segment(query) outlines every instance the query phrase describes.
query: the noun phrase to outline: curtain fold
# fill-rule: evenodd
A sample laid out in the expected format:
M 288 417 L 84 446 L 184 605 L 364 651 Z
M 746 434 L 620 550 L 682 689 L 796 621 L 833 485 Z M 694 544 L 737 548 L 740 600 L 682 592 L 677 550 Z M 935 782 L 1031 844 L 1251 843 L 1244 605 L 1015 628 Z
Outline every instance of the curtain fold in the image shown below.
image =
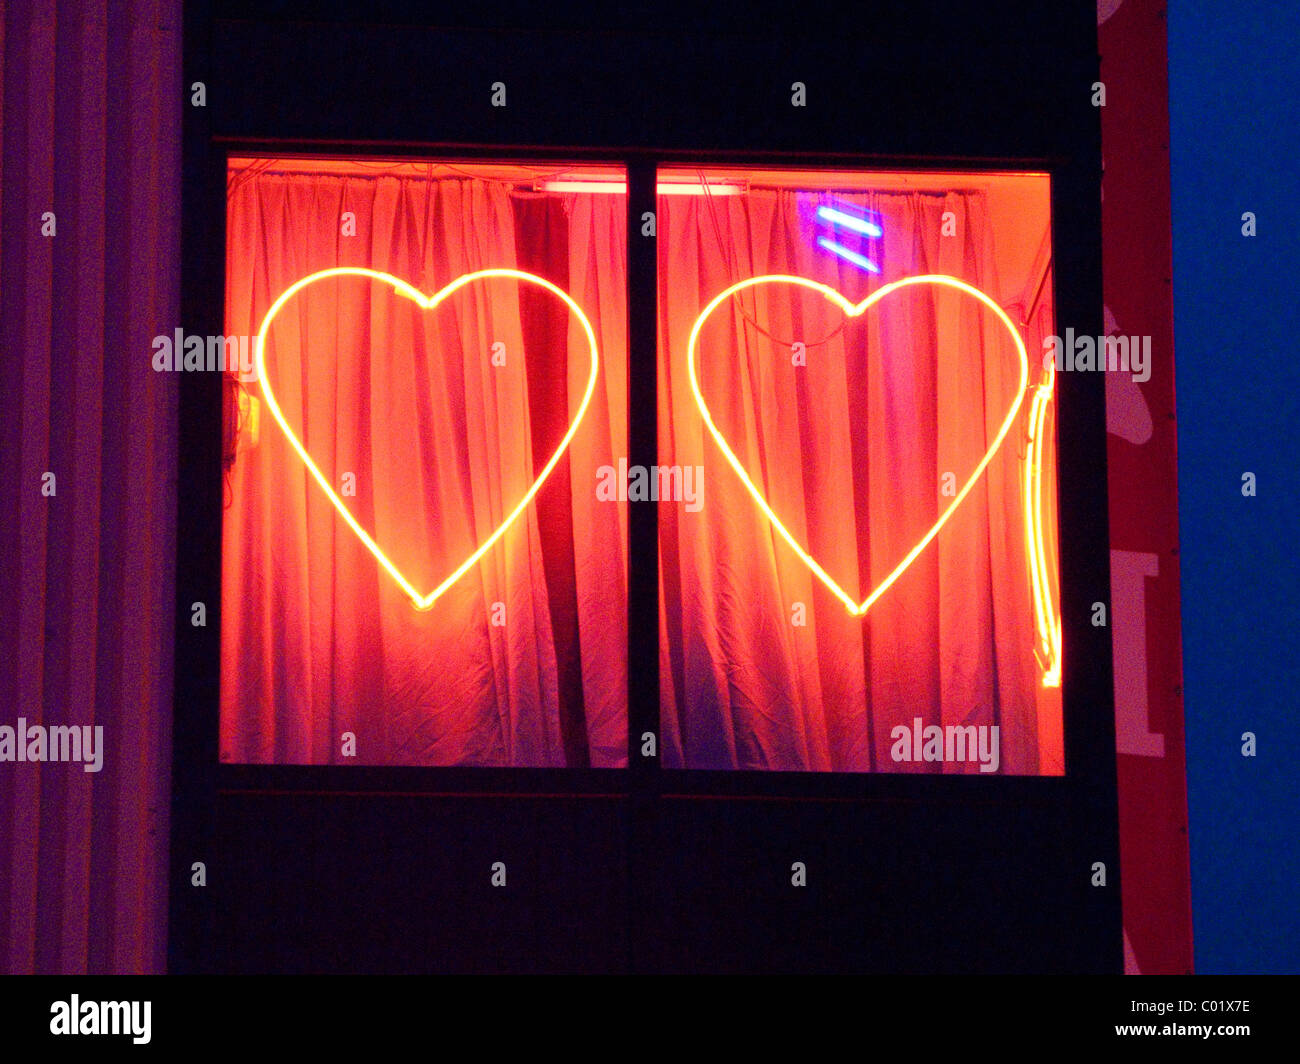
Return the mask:
M 697 512 L 670 506 L 661 518 L 661 685 L 667 766 L 832 771 L 980 771 L 977 762 L 896 762 L 891 731 L 900 724 L 999 726 L 1001 773 L 1030 774 L 1043 770 L 1030 592 L 1025 557 L 1021 486 L 1024 412 L 985 473 L 934 540 L 861 619 L 850 614 L 770 525 L 705 428 L 686 371 L 688 337 L 701 309 L 732 283 L 767 274 L 795 275 L 826 283 L 855 303 L 884 283 L 922 273 L 952 274 L 999 299 L 996 255 L 982 192 L 836 194 L 836 202 L 883 218 L 883 236 L 871 249 L 882 271 L 879 278 L 823 251 L 810 236 L 818 194 L 754 189 L 738 197 L 660 197 L 660 461 L 704 467 L 707 503 Z M 765 499 L 800 544 L 856 602 L 866 598 L 929 530 L 981 459 L 1015 399 L 1020 369 L 1010 336 L 985 306 L 952 288 L 905 287 L 853 320 L 816 292 L 766 283 L 734 294 L 700 328 L 697 364 L 701 390 L 723 436 Z M 952 215 L 957 236 L 942 235 L 944 214 Z
M 60 3 L 7 3 L 0 29 L 0 362 L 10 404 L 0 456 L 0 481 L 11 504 L 0 509 L 0 601 L 0 726 L 102 728 L 101 769 L 88 773 L 79 762 L 0 764 L 0 970 L 12 973 L 160 973 L 165 967 L 174 600 L 176 380 L 151 370 L 152 337 L 172 334 L 179 307 L 180 5 L 169 0 Z
M 468 272 L 521 268 L 565 287 L 601 331 L 599 391 L 557 471 L 497 542 L 426 611 L 418 612 L 338 513 L 266 411 L 262 382 L 245 389 L 260 406 L 257 440 L 242 432 L 230 478 L 223 561 L 221 757 L 233 762 L 612 767 L 626 760 L 624 565 L 617 504 L 594 505 L 594 460 L 618 440 L 626 402 L 609 402 L 626 359 L 622 252 L 596 255 L 619 216 L 545 217 L 532 202 L 514 203 L 508 185 L 477 179 L 356 178 L 271 172 L 235 179 L 228 202 L 228 335 L 255 335 L 272 301 L 293 282 L 323 269 L 347 264 L 383 271 L 431 295 Z M 430 592 L 501 526 L 560 443 L 585 391 L 591 362 L 584 331 L 556 295 L 509 277 L 475 281 L 427 311 L 379 281 L 348 276 L 316 282 L 297 293 L 274 320 L 264 348 L 264 372 L 286 419 L 321 470 L 360 523 L 408 581 Z M 516 219 L 520 211 L 555 234 L 554 240 L 533 240 Z M 341 218 L 355 216 L 355 236 L 346 235 Z
M 627 203 L 623 195 L 566 195 L 565 208 L 569 221 L 569 290 L 582 303 L 597 329 L 599 347 L 603 354 L 602 371 L 589 414 L 590 424 L 570 444 L 569 461 L 573 491 L 573 557 L 582 559 L 575 572 L 583 690 L 588 741 L 594 766 L 627 766 L 627 693 L 628 689 L 627 626 L 627 506 L 598 499 L 592 479 L 604 464 L 615 465 L 627 452 L 628 364 L 627 359 Z M 569 360 L 569 395 L 579 394 L 585 385 L 582 361 Z M 568 324 L 570 349 L 583 343 L 579 325 L 571 316 Z

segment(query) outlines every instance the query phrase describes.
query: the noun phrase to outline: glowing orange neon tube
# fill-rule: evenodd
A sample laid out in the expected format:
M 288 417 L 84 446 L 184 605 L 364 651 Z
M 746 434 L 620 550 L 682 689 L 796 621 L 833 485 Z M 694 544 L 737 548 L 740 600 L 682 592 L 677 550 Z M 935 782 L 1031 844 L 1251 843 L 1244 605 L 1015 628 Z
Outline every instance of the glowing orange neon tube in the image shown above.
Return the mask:
M 596 338 L 592 325 L 579 306 L 568 293 L 541 277 L 511 268 L 486 269 L 460 276 L 432 296 L 426 296 L 408 283 L 384 272 L 358 267 L 337 267 L 316 272 L 297 281 L 279 295 L 262 321 L 255 347 L 257 374 L 268 409 L 313 477 L 348 525 L 419 610 L 426 610 L 494 545 L 530 503 L 559 461 L 575 435 L 594 393 L 599 363 Z M 284 305 L 300 290 L 326 277 L 359 276 L 383 282 L 425 310 L 432 310 L 456 291 L 475 281 L 495 277 L 511 278 L 540 286 L 562 299 L 583 327 L 590 347 L 591 366 L 586 389 L 579 408 L 559 446 L 523 497 L 495 530 L 445 579 L 432 592 L 422 593 L 409 582 L 349 511 L 287 423 L 276 400 L 265 370 L 265 340 L 274 319 Z
M 933 540 L 982 475 L 1014 424 L 1026 394 L 1029 375 L 1029 362 L 1024 342 L 1012 321 L 997 303 L 980 290 L 956 278 L 945 275 L 920 275 L 904 278 L 881 287 L 857 304 L 853 304 L 833 288 L 807 278 L 785 275 L 763 275 L 733 284 L 713 298 L 696 319 L 689 337 L 687 353 L 688 373 L 692 391 L 708 431 L 758 506 L 784 540 L 817 578 L 856 616 L 863 616 Z M 895 290 L 914 285 L 938 285 L 950 287 L 974 297 L 995 313 L 1013 339 L 1020 361 L 1020 379 L 1015 398 L 995 438 L 965 484 L 928 532 L 909 552 L 892 572 L 861 603 L 850 597 L 798 542 L 781 521 L 753 482 L 717 427 L 701 392 L 696 371 L 697 343 L 703 324 L 715 309 L 734 294 L 747 288 L 766 284 L 791 284 L 816 291 L 835 304 L 849 317 L 857 317 Z
M 1043 457 L 1046 415 L 1053 398 L 1055 366 L 1049 364 L 1044 382 L 1035 388 L 1030 410 L 1028 451 L 1024 463 L 1023 496 L 1027 550 L 1036 628 L 1038 638 L 1035 654 L 1044 671 L 1043 685 L 1049 687 L 1061 686 L 1061 625 L 1053 603 L 1052 584 L 1044 535 L 1044 519 L 1042 505 Z

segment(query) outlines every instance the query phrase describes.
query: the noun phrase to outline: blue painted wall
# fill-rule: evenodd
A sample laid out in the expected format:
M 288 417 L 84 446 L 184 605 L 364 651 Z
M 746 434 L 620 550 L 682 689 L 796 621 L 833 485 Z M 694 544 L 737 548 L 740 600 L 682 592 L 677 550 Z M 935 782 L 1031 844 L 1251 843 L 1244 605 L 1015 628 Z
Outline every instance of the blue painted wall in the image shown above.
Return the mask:
M 1174 281 L 1185 692 L 1195 966 L 1201 973 L 1300 972 L 1300 550 L 1297 546 L 1300 500 L 1300 5 L 1293 2 L 1224 4 L 1195 0 L 1169 4 L 1169 41 Z M 1248 730 L 1257 736 L 1258 756 L 1243 758 L 1241 735 Z M 1254 212 L 1258 236 L 1243 238 L 1241 215 Z M 1244 472 L 1257 475 L 1257 496 L 1242 497 Z

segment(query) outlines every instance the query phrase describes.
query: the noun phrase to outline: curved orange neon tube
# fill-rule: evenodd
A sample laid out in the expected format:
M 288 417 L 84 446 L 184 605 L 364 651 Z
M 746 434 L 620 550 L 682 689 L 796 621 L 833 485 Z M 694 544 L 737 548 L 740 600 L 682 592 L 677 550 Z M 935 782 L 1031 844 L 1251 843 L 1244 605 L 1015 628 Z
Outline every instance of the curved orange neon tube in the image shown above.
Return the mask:
M 1046 414 L 1053 397 L 1055 366 L 1049 365 L 1044 382 L 1036 387 L 1029 414 L 1029 446 L 1024 465 L 1023 498 L 1028 559 L 1038 640 L 1036 655 L 1044 671 L 1043 685 L 1049 687 L 1061 686 L 1061 624 L 1055 612 L 1043 525 L 1042 495 L 1044 432 Z
M 785 275 L 762 275 L 734 284 L 714 297 L 697 318 L 691 331 L 688 344 L 688 373 L 693 394 L 709 433 L 757 504 L 784 540 L 813 573 L 845 606 L 852 615 L 863 616 L 936 536 L 982 475 L 1015 422 L 1027 391 L 1029 362 L 1024 342 L 1012 321 L 997 303 L 977 288 L 949 275 L 920 275 L 904 278 L 881 287 L 857 304 L 851 303 L 835 289 L 807 278 Z M 908 286 L 922 284 L 947 286 L 973 296 L 995 313 L 1013 339 L 1020 360 L 1020 379 L 1015 398 L 994 440 L 963 487 L 928 532 L 866 599 L 859 602 L 850 597 L 798 542 L 777 516 L 729 446 L 714 422 L 700 388 L 696 372 L 697 341 L 704 322 L 718 306 L 737 292 L 754 286 L 773 283 L 792 284 L 816 291 L 841 308 L 848 317 L 857 317 L 892 292 Z
M 419 610 L 426 610 L 494 545 L 530 503 L 559 461 L 575 435 L 591 400 L 597 379 L 599 360 L 594 330 L 586 315 L 569 294 L 544 278 L 512 268 L 493 268 L 462 275 L 431 296 L 426 296 L 407 282 L 383 272 L 361 267 L 337 267 L 316 272 L 295 282 L 274 301 L 260 325 L 255 347 L 257 375 L 269 410 L 310 473 L 348 525 Z M 327 277 L 360 276 L 383 282 L 425 310 L 431 310 L 459 289 L 475 281 L 493 277 L 506 277 L 538 285 L 562 299 L 583 327 L 590 347 L 591 367 L 586 389 L 579 408 L 559 446 L 523 497 L 495 530 L 433 591 L 423 594 L 408 581 L 351 513 L 312 459 L 284 418 L 265 372 L 264 342 L 272 321 L 288 300 L 305 287 Z

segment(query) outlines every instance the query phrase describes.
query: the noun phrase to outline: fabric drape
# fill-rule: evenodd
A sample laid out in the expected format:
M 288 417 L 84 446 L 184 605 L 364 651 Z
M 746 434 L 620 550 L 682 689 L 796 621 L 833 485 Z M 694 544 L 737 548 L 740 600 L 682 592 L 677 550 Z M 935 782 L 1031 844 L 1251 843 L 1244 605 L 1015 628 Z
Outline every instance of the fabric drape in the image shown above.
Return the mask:
M 596 457 L 623 445 L 626 374 L 622 216 L 612 208 L 574 202 L 553 221 L 556 239 L 538 243 L 520 232 L 509 186 L 473 178 L 427 179 L 265 173 L 234 180 L 228 203 L 228 333 L 254 335 L 273 300 L 296 280 L 323 269 L 347 264 L 384 271 L 432 294 L 466 273 L 495 268 L 522 268 L 564 286 L 599 328 L 601 373 L 597 393 L 560 468 L 495 545 L 427 611 L 418 612 L 340 516 L 261 405 L 255 443 L 244 425 L 230 478 L 223 561 L 221 757 L 234 762 L 616 767 L 626 759 L 625 563 L 616 504 L 593 505 Z M 347 506 L 408 580 L 430 591 L 502 523 L 556 449 L 579 405 L 591 366 L 585 334 L 559 298 L 509 277 L 477 281 L 426 311 L 380 282 L 350 277 L 329 279 L 302 290 L 274 321 L 264 346 L 264 370 L 286 419 L 331 484 L 351 486 Z M 345 235 L 340 218 L 354 215 L 356 236 Z M 257 401 L 260 383 L 245 386 Z
M 180 265 L 180 4 L 166 0 L 16 2 L 0 13 L 0 358 L 8 405 L 0 448 L 0 482 L 7 505 L 0 507 L 0 726 L 103 728 L 102 768 L 90 774 L 77 762 L 0 764 L 0 970 L 12 973 L 158 973 L 165 967 L 170 783 L 176 491 L 176 377 L 151 369 L 152 339 L 178 325 Z
M 901 724 L 999 726 L 1001 773 L 1053 771 L 1053 753 L 1040 745 L 1033 617 L 1025 556 L 1020 463 L 1026 429 L 1024 413 L 979 482 L 931 544 L 862 618 L 852 616 L 770 526 L 705 429 L 686 373 L 687 340 L 698 313 L 720 291 L 748 277 L 786 273 L 827 283 L 855 303 L 886 282 L 925 272 L 953 275 L 1002 300 L 983 193 L 851 193 L 834 197 L 837 203 L 882 219 L 883 237 L 862 250 L 878 259 L 879 277 L 828 253 L 813 240 L 818 194 L 757 189 L 742 197 L 660 197 L 660 460 L 704 468 L 705 501 L 695 513 L 678 504 L 661 513 L 661 694 L 666 766 L 829 771 L 980 771 L 977 762 L 895 762 L 890 731 Z M 848 594 L 862 601 L 926 533 L 971 472 L 998 431 L 1017 390 L 1020 369 L 1011 339 L 991 312 L 970 296 L 945 288 L 904 288 L 853 320 L 815 292 L 766 285 L 739 293 L 717 309 L 700 331 L 700 387 L 723 435 L 783 523 Z

